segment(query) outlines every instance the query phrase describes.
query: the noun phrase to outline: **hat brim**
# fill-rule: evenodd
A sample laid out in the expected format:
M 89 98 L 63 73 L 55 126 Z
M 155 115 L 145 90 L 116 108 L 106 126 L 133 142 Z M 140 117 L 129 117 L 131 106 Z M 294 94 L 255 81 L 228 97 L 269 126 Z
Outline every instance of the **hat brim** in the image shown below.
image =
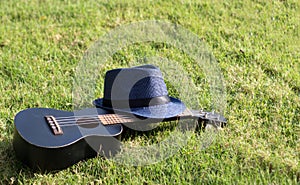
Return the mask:
M 93 101 L 93 104 L 97 107 L 116 112 L 122 112 L 144 117 L 149 118 L 161 119 L 174 117 L 182 113 L 186 108 L 185 104 L 178 99 L 172 97 L 168 97 L 170 98 L 170 102 L 162 105 L 155 105 L 147 107 L 129 108 L 121 109 L 117 109 L 109 107 L 103 106 L 103 98 L 100 98 Z

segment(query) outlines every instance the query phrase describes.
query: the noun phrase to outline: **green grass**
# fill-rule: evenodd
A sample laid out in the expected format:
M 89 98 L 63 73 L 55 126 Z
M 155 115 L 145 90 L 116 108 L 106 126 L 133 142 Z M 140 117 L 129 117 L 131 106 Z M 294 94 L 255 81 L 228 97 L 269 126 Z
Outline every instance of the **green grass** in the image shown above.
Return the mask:
M 83 184 L 87 183 L 104 184 L 227 184 L 237 183 L 246 184 L 300 184 L 300 178 L 300 46 L 299 32 L 300 14 L 300 1 L 281 0 L 272 2 L 251 0 L 239 1 L 163 1 L 159 2 L 127 1 L 112 2 L 108 1 L 97 2 L 91 1 L 23 1 L 11 0 L 0 2 L 0 129 L 0 179 L 2 183 L 39 184 Z M 30 107 L 49 107 L 62 110 L 72 110 L 72 85 L 76 67 L 86 50 L 104 34 L 120 25 L 144 20 L 161 20 L 179 24 L 205 41 L 217 60 L 225 78 L 227 106 L 225 114 L 229 121 L 227 127 L 219 133 L 213 144 L 205 150 L 201 150 L 201 138 L 204 133 L 194 132 L 187 144 L 173 156 L 161 162 L 145 166 L 133 167 L 119 164 L 99 157 L 84 161 L 55 173 L 36 173 L 21 165 L 16 159 L 12 148 L 13 128 L 13 118 L 17 112 Z M 174 48 L 153 43 L 145 43 L 124 48 L 112 56 L 105 69 L 123 66 L 143 56 L 159 56 L 181 62 L 199 90 L 199 94 L 195 95 L 203 108 L 209 108 L 210 98 L 207 84 L 201 84 L 198 77 L 205 77 L 200 68 L 195 70 L 191 59 L 185 54 Z M 124 140 L 140 145 L 162 140 L 170 133 L 171 127 Z M 99 78 L 96 96 L 101 98 L 103 79 Z M 101 76 L 106 71 L 99 71 Z M 176 94 L 175 90 L 170 94 Z

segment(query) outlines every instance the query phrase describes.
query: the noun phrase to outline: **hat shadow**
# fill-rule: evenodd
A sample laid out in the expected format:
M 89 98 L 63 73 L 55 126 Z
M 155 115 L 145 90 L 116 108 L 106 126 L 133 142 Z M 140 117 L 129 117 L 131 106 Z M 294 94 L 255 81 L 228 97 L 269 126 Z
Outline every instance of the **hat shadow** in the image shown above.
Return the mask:
M 166 121 L 157 123 L 153 129 L 151 129 L 144 131 L 132 129 L 134 127 L 129 127 L 125 125 L 123 125 L 123 131 L 121 135 L 121 142 L 125 142 L 129 140 L 135 140 L 135 139 L 140 137 L 145 138 L 147 138 L 149 142 L 147 142 L 152 144 L 156 142 L 158 140 L 154 137 L 159 137 L 165 133 L 170 133 L 176 131 L 176 130 L 182 132 L 193 131 L 196 133 L 205 131 L 205 126 L 206 128 L 207 123 L 203 121 L 191 120 L 174 120 L 172 121 Z M 169 134 L 165 134 L 166 136 Z M 162 134 L 159 133 L 164 133 Z

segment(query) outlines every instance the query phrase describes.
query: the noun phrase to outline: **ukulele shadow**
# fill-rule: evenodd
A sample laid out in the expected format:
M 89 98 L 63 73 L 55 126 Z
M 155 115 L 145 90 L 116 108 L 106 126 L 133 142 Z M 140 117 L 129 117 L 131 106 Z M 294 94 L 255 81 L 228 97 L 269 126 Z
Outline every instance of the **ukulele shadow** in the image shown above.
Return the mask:
M 12 139 L 8 139 L 6 138 L 0 142 L 0 177 L 1 181 L 0 182 L 4 184 L 13 184 L 17 183 L 18 178 L 21 174 L 22 178 L 30 178 L 34 177 L 34 172 L 28 167 L 24 165 L 19 161 L 17 159 L 14 150 L 13 151 Z

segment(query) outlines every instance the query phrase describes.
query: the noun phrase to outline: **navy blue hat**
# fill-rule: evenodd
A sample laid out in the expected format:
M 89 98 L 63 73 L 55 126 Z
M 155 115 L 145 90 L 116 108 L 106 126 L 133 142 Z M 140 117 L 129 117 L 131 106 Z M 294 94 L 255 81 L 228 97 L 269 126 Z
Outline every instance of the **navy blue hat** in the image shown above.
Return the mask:
M 158 68 L 152 65 L 144 65 L 135 67 L 127 68 L 114 69 L 106 72 L 104 86 L 104 97 L 96 100 L 93 102 L 96 107 L 98 107 L 116 112 L 121 112 L 128 113 L 148 118 L 158 118 L 160 119 L 173 117 L 178 115 L 183 112 L 186 108 L 183 102 L 178 99 L 168 96 L 168 91 L 161 72 Z

